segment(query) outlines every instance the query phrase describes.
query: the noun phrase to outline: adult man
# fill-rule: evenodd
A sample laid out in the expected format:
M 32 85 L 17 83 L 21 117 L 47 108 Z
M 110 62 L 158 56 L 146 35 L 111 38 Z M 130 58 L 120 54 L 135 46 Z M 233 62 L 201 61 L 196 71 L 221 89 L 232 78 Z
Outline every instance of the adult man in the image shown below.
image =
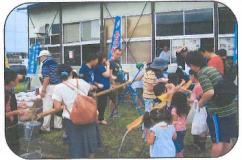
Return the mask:
M 112 54 L 112 56 L 110 62 L 110 63 L 111 81 L 112 86 L 119 84 L 123 82 L 124 74 L 127 73 L 123 71 L 122 68 L 120 61 L 120 57 L 122 56 L 122 52 L 120 48 L 115 48 Z M 110 116 L 114 116 L 112 115 L 117 114 L 117 100 L 119 92 L 120 91 L 114 91 L 113 93 L 109 95 L 109 97 L 111 100 L 114 106 L 110 107 L 112 108 L 112 112 Z
M 227 55 L 227 51 L 225 49 L 221 49 L 217 51 L 216 54 L 223 60 L 224 66 L 224 77 L 232 81 L 234 81 L 237 75 L 237 67 L 238 67 L 235 63 L 234 65 L 232 59 L 229 59 Z
M 120 76 L 119 78 L 119 74 L 122 69 L 121 62 L 120 64 L 120 59 L 122 55 L 122 52 L 120 48 L 115 48 L 112 54 L 112 56 L 110 62 L 111 75 L 112 75 L 111 79 L 111 83 L 114 84 L 120 83 L 121 81 L 120 77 L 121 78 Z
M 207 59 L 208 61 L 207 65 L 211 67 L 213 67 L 217 69 L 221 74 L 224 74 L 224 65 L 222 59 L 213 52 L 213 48 L 211 47 L 207 47 L 209 46 L 201 48 L 199 50 L 203 56 L 203 57 Z
M 57 66 L 58 64 L 51 58 L 49 58 L 50 54 L 48 50 L 42 50 L 39 55 L 38 57 L 41 63 L 42 63 L 42 67 L 41 72 L 43 81 L 42 88 L 40 92 L 40 94 L 43 100 L 43 111 L 46 111 L 52 108 L 53 107 L 53 103 L 52 96 L 55 86 L 61 82 L 56 72 Z M 44 119 L 41 129 L 43 131 L 49 132 L 50 131 L 50 127 L 51 115 L 47 115 L 49 116 L 45 116 Z M 54 115 L 54 128 L 58 129 L 62 128 L 62 118 L 58 116 Z
M 237 138 L 236 118 L 237 106 L 234 100 L 228 104 L 222 106 L 218 106 L 214 98 L 214 93 L 215 95 L 214 89 L 219 82 L 222 78 L 222 76 L 216 68 L 212 67 L 207 67 L 203 56 L 198 51 L 194 51 L 188 53 L 186 57 L 186 63 L 190 66 L 193 71 L 197 73 L 197 76 L 203 90 L 202 96 L 198 103 L 199 107 L 203 107 L 206 106 L 208 113 L 207 118 L 207 122 L 212 141 L 212 145 L 211 154 L 212 157 L 216 157 L 221 156 L 225 154 L 232 148 L 232 144 L 230 142 L 232 138 Z
M 169 50 L 167 46 L 164 46 L 162 51 L 159 56 L 159 58 L 160 58 L 168 62 L 170 62 L 170 55 L 171 57 Z
M 187 47 L 181 47 L 183 48 L 179 48 L 176 52 L 177 63 L 179 67 L 180 65 L 184 71 L 185 69 L 186 64 L 185 61 L 185 57 L 188 51 Z

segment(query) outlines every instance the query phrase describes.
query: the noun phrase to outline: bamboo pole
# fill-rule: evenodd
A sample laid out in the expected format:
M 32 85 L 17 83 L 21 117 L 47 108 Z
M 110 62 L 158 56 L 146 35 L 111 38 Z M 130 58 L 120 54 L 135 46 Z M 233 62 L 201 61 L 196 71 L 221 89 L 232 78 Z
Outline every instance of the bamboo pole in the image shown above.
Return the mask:
M 126 82 L 122 84 L 117 85 L 112 88 L 108 89 L 93 95 L 95 97 L 101 96 L 109 93 L 116 90 L 126 86 L 132 82 L 129 81 L 127 82 Z M 53 108 L 49 110 L 41 113 L 37 114 L 37 120 L 46 116 L 50 114 L 54 114 L 62 110 L 60 109 L 55 109 Z M 12 116 L 21 114 L 21 110 L 14 110 L 16 111 L 11 111 L 7 113 L 6 114 L 6 118 L 8 118 Z
M 142 124 L 143 120 L 143 116 L 141 116 L 139 117 L 132 122 L 126 126 L 127 130 L 131 131 L 131 130 L 136 128 Z M 180 84 L 178 85 L 181 86 L 182 84 L 182 89 L 185 90 L 187 90 L 190 86 L 192 83 L 193 82 L 189 81 L 188 82 L 184 84 L 184 82 L 183 82 Z M 164 107 L 167 103 L 166 101 L 162 103 L 159 107 L 160 108 Z M 164 97 L 170 97 L 166 95 L 168 94 L 164 94 Z
M 94 94 L 94 97 L 98 97 L 109 93 L 116 90 L 126 86 L 132 82 L 129 81 L 127 82 L 126 82 L 122 84 L 116 86 L 112 88 L 102 91 L 98 93 Z
M 38 114 L 37 113 L 36 120 L 38 120 L 48 115 L 57 113 L 58 112 L 62 110 L 62 108 L 57 109 L 53 108 L 49 110 Z

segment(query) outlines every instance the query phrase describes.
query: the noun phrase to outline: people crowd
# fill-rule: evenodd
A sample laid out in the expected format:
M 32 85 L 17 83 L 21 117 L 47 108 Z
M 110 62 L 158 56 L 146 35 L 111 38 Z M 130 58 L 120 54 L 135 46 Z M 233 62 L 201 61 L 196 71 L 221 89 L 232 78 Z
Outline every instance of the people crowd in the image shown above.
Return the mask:
M 176 52 L 177 60 L 177 64 L 172 66 L 176 70 L 170 70 L 170 54 L 166 46 L 164 50 L 160 55 L 151 62 L 147 63 L 143 73 L 140 74 L 136 80 L 140 82 L 136 88 L 142 89 L 139 93 L 144 99 L 143 131 L 145 140 L 150 147 L 150 157 L 186 157 L 184 150 L 186 147 L 184 139 L 188 132 L 188 127 L 187 118 L 194 106 L 205 110 L 207 119 L 205 119 L 208 129 L 201 134 L 197 135 L 193 135 L 194 144 L 202 151 L 206 149 L 206 141 L 210 135 L 212 143 L 211 152 L 211 157 L 217 157 L 226 154 L 233 146 L 232 139 L 237 138 L 238 130 L 236 115 L 238 112 L 236 96 L 232 96 L 228 103 L 219 105 L 214 97 L 218 94 L 218 84 L 222 85 L 225 80 L 232 82 L 236 79 L 237 73 L 236 64 L 228 60 L 226 50 L 220 50 L 213 53 L 213 48 L 205 47 L 195 51 L 189 51 L 185 46 Z M 43 112 L 52 108 L 63 109 L 61 117 L 54 114 L 54 129 L 59 129 L 64 128 L 69 149 L 69 154 L 70 158 L 94 158 L 97 150 L 102 144 L 100 136 L 99 125 L 108 125 L 108 121 L 104 119 L 105 110 L 108 105 L 108 100 L 110 100 L 112 111 L 117 112 L 118 98 L 120 94 L 119 90 L 111 93 L 103 95 L 97 98 L 97 106 L 98 116 L 95 122 L 88 124 L 78 125 L 73 123 L 70 116 L 75 98 L 77 89 L 83 95 L 88 96 L 92 96 L 94 92 L 98 93 L 109 89 L 125 82 L 125 78 L 126 71 L 123 71 L 120 59 L 123 51 L 119 48 L 115 48 L 110 59 L 105 55 L 96 53 L 90 54 L 80 68 L 79 73 L 70 66 L 65 64 L 58 64 L 50 57 L 50 53 L 46 50 L 42 50 L 38 57 L 41 63 L 41 68 L 42 86 L 39 92 L 43 100 Z M 9 112 L 17 109 L 17 104 L 12 91 L 18 82 L 17 74 L 9 69 L 5 69 L 5 111 Z M 18 133 L 16 127 L 18 121 L 16 116 L 6 117 L 6 139 L 10 147 L 14 152 L 18 152 L 19 145 L 18 140 Z M 51 115 L 44 117 L 41 132 L 51 132 L 50 122 Z M 153 106 L 164 102 L 160 97 L 166 93 L 168 96 L 166 105 L 159 108 Z M 190 82 L 194 83 L 189 88 L 183 89 L 180 84 Z M 189 74 L 184 71 L 188 66 L 190 69 Z M 75 87 L 74 91 L 69 86 Z

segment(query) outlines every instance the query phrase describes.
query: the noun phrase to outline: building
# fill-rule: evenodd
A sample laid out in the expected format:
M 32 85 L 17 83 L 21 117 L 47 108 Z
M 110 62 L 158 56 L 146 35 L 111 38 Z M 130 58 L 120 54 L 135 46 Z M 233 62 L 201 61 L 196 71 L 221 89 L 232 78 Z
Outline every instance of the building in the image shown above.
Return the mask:
M 133 64 L 137 62 L 151 61 L 154 57 L 159 55 L 161 49 L 164 45 L 168 46 L 173 57 L 173 62 L 175 59 L 175 52 L 178 47 L 185 45 L 190 49 L 196 49 L 205 45 L 212 45 L 215 49 L 226 48 L 230 56 L 233 54 L 234 42 L 234 27 L 236 19 L 233 13 L 229 8 L 218 2 L 198 2 L 193 2 L 84 2 L 74 3 L 70 2 L 56 3 L 38 3 L 28 6 L 28 11 L 29 21 L 28 25 L 29 37 L 29 46 L 39 41 L 43 47 L 49 50 L 57 61 L 75 66 L 80 66 L 85 60 L 88 55 L 100 51 L 104 53 L 108 53 L 108 48 L 111 41 L 113 26 L 113 21 L 115 16 L 122 16 L 122 45 L 123 51 L 122 64 Z

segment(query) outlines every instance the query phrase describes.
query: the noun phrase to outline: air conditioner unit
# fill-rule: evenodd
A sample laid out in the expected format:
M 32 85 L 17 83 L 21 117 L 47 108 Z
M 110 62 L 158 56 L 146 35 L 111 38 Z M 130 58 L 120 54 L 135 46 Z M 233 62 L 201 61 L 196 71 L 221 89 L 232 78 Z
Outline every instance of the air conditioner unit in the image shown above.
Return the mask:
M 47 24 L 43 26 L 42 26 L 38 29 L 36 29 L 38 30 L 34 33 L 40 35 L 41 36 L 48 35 L 48 24 Z

